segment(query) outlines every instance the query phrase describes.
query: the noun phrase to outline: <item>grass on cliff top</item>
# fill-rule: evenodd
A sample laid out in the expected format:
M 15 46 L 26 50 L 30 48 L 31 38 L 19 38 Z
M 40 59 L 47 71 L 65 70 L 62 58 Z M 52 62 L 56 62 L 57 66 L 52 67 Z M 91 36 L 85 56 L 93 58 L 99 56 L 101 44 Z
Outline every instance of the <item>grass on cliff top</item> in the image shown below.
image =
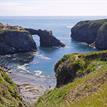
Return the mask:
M 102 23 L 102 24 L 106 22 L 107 22 L 107 19 L 100 19 L 98 20 L 92 20 L 95 21 L 97 23 Z
M 28 32 L 26 30 L 22 30 L 12 29 L 4 29 L 6 30 L 0 29 L 0 33 L 9 32 L 9 31 L 12 32 Z
M 71 59 L 71 64 L 73 59 L 74 60 L 76 55 L 79 55 L 82 61 L 86 61 L 90 62 L 86 68 L 84 70 L 88 68 L 89 69 L 92 71 L 88 74 L 80 78 L 76 78 L 73 82 L 60 88 L 55 88 L 55 89 L 44 94 L 38 101 L 35 105 L 35 107 L 107 107 L 107 51 L 104 51 L 100 52 L 96 52 L 85 54 L 77 54 L 67 55 L 59 61 L 57 65 L 55 66 L 58 66 L 66 61 L 66 60 Z M 84 72 L 83 70 L 82 72 Z
M 103 23 L 107 22 L 107 19 L 100 19 L 96 20 L 92 20 L 80 21 L 81 22 L 85 23 L 86 21 L 95 23 L 99 24 L 103 24 Z
M 22 103 L 22 100 L 18 93 L 17 87 L 16 84 L 13 83 L 13 82 L 6 73 L 7 72 L 3 71 L 0 67 L 0 107 L 24 107 L 24 103 Z

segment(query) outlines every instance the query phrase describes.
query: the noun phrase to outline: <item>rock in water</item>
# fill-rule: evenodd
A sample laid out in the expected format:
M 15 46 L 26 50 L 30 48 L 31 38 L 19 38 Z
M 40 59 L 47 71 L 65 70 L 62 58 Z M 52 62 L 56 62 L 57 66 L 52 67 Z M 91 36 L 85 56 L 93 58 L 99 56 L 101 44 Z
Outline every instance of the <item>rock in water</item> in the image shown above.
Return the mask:
M 85 42 L 89 44 L 95 43 L 95 47 L 98 49 L 104 50 L 102 49 L 107 49 L 107 42 L 106 44 L 107 36 L 107 19 L 102 19 L 100 20 L 85 21 L 81 21 L 74 26 L 71 30 L 71 35 L 72 39 L 82 42 Z
M 33 39 L 31 34 L 29 32 L 25 31 L 8 30 L 3 30 L 1 31 L 0 32 L 0 54 L 4 54 L 2 55 L 7 54 L 11 54 L 20 52 L 24 52 L 35 51 L 36 49 L 36 44 Z

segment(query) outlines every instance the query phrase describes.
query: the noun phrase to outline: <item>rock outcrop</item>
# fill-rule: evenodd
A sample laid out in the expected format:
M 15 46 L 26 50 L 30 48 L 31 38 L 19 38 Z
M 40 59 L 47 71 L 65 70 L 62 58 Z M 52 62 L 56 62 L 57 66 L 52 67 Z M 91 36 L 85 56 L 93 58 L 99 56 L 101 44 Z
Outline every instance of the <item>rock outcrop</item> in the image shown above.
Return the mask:
M 24 52 L 35 51 L 37 50 L 37 47 L 35 41 L 33 39 L 32 35 L 38 35 L 40 38 L 40 46 L 43 47 L 64 47 L 65 45 L 53 36 L 52 32 L 45 30 L 37 30 L 29 28 L 24 28 L 20 26 L 16 26 L 4 25 L 1 23 L 0 24 L 0 54 L 4 55 L 5 54 L 11 54 L 20 52 Z
M 99 29 L 97 34 L 96 43 L 95 45 L 97 49 L 107 49 L 107 23 L 104 23 Z
M 107 51 L 102 51 L 100 52 L 93 52 L 86 54 L 82 54 L 76 53 L 68 55 L 65 55 L 55 66 L 55 70 L 57 81 L 57 85 L 55 86 L 60 87 L 74 81 L 74 79 L 82 77 L 85 75 L 86 75 L 96 70 L 96 68 L 97 70 L 100 64 L 100 61 L 104 61 L 103 62 L 107 61 Z M 102 66 L 102 63 L 101 64 Z
M 4 54 L 2 55 L 7 54 L 11 54 L 20 52 L 24 52 L 35 51 L 36 49 L 36 44 L 33 39 L 31 34 L 29 32 L 25 31 L 18 31 L 14 30 L 16 31 L 12 30 L 14 31 L 10 30 L 2 30 L 4 31 L 0 31 L 0 54 Z
M 95 43 L 95 47 L 98 49 L 104 50 L 102 49 L 107 49 L 107 42 L 106 44 L 107 36 L 107 31 L 106 33 L 107 27 L 106 28 L 107 24 L 107 19 L 101 19 L 103 20 L 98 20 L 86 21 L 82 21 L 76 24 L 71 30 L 71 35 L 72 39 L 82 42 L 85 42 L 89 44 Z
M 38 30 L 27 28 L 25 29 L 28 31 L 29 31 L 31 35 L 38 35 L 40 38 L 40 46 L 43 47 L 64 47 L 65 45 L 59 40 L 53 36 L 52 31 L 42 30 L 38 29 L 40 30 Z

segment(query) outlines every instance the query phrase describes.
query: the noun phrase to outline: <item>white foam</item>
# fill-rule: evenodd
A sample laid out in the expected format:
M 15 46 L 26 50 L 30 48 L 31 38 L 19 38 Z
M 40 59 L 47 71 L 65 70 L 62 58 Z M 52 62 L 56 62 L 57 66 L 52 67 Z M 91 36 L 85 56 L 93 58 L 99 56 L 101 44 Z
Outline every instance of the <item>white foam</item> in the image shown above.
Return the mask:
M 50 60 L 52 59 L 48 57 L 41 54 L 37 54 L 36 56 L 42 59 L 49 60 Z
M 71 47 L 70 46 L 66 46 L 63 48 L 67 49 Z
M 39 70 L 35 70 L 37 71 L 34 71 L 34 73 L 36 76 L 40 76 L 42 73 L 43 72 Z
M 17 68 L 23 70 L 23 71 L 27 71 L 27 70 L 26 66 L 29 64 L 23 64 L 25 65 L 21 65 L 17 66 Z
M 28 64 L 39 64 L 39 62 L 31 62 Z
M 73 26 L 70 25 L 66 26 L 66 27 L 71 29 Z
M 89 45 L 88 44 L 84 42 L 80 42 L 79 44 L 85 45 Z
M 18 71 L 21 72 L 25 72 L 22 70 Z

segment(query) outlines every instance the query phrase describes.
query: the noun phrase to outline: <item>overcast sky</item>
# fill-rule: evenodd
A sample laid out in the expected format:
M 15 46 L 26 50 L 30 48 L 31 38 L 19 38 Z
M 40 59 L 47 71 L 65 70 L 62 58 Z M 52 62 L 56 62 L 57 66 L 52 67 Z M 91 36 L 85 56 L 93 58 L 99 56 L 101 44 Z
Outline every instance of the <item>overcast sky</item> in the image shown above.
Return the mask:
M 107 0 L 0 0 L 0 16 L 94 16 L 98 15 L 107 16 Z

